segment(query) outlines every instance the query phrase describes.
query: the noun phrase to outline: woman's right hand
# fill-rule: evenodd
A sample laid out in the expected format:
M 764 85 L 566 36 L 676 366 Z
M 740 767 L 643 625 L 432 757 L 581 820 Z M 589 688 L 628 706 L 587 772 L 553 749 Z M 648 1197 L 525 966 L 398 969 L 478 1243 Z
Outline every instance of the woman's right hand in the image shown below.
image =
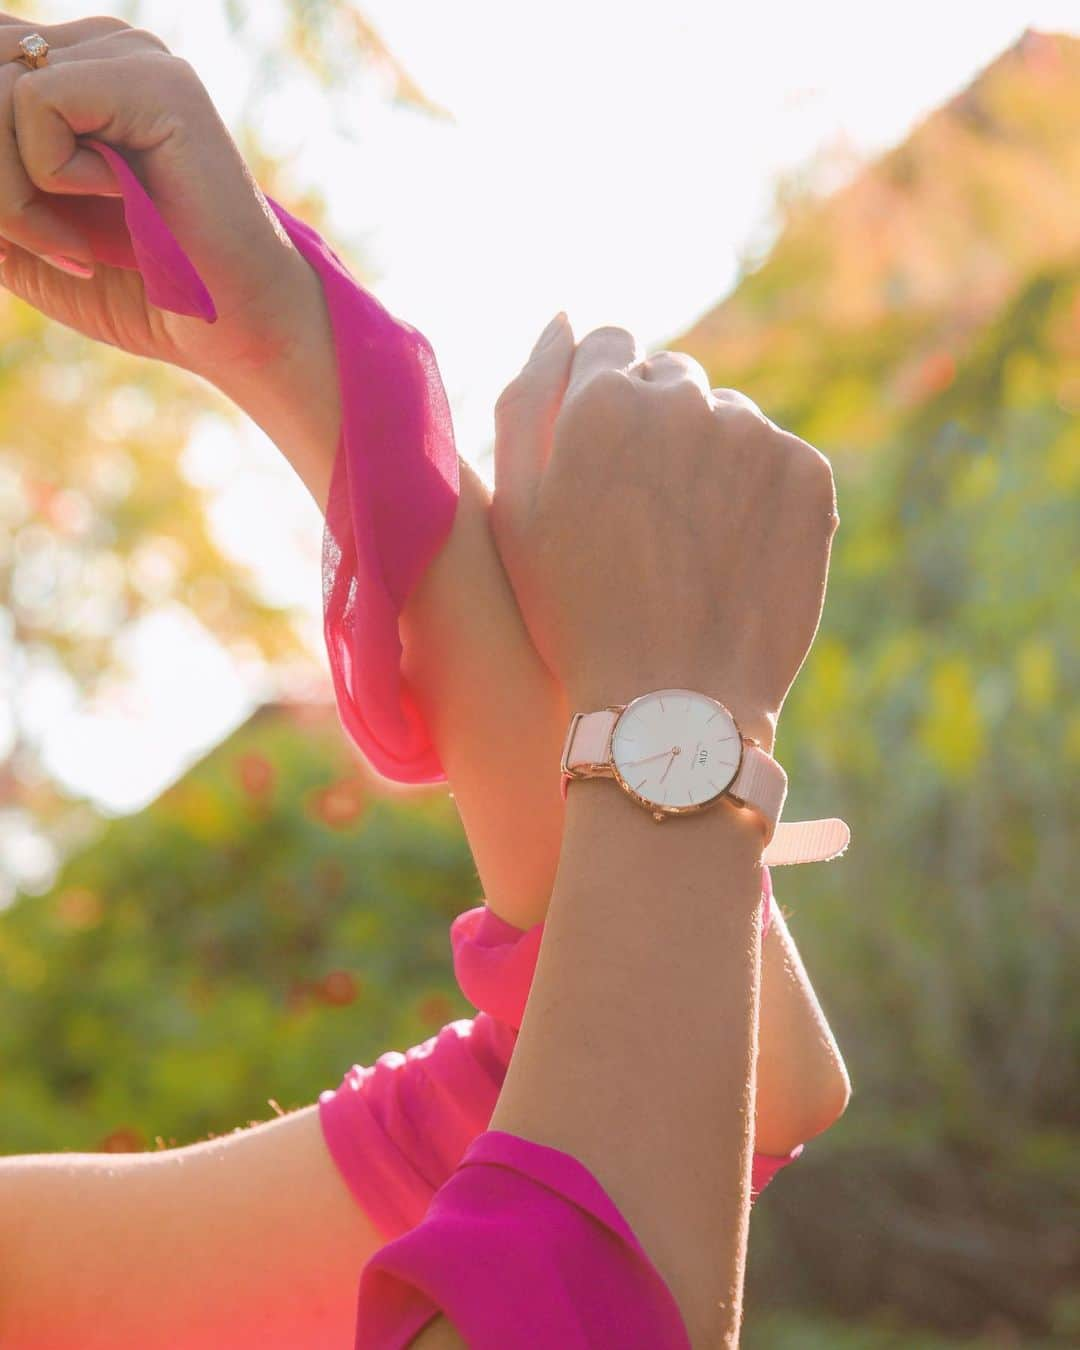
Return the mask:
M 730 390 L 711 390 L 702 367 L 686 355 L 666 351 L 645 359 L 632 335 L 620 328 L 599 328 L 576 345 L 566 320 L 553 328 L 499 400 L 496 416 L 496 483 L 491 526 L 533 642 L 553 673 L 563 682 L 575 710 L 621 702 L 658 687 L 690 687 L 714 695 L 731 709 L 743 729 L 771 749 L 777 716 L 815 636 L 823 605 L 832 537 L 838 524 L 830 462 L 806 443 L 773 425 L 747 398 Z
M 234 380 L 276 368 L 310 335 L 307 317 L 322 322 L 320 281 L 291 243 L 253 179 L 202 83 L 187 62 L 172 55 L 157 37 L 114 18 L 96 17 L 40 28 L 10 15 L 0 15 L 0 248 L 8 252 L 0 270 L 3 285 L 49 316 L 95 339 L 198 372 L 216 383 L 225 368 Z M 86 233 L 79 228 L 78 197 L 120 195 L 110 168 L 96 151 L 79 145 L 79 135 L 97 136 L 124 154 L 210 290 L 219 315 L 216 323 L 159 310 L 147 300 L 140 274 L 98 263 L 89 278 L 78 275 L 78 264 L 94 263 Z M 20 39 L 39 31 L 51 45 L 47 65 L 32 71 L 17 59 Z M 69 194 L 68 211 L 57 213 L 55 194 Z

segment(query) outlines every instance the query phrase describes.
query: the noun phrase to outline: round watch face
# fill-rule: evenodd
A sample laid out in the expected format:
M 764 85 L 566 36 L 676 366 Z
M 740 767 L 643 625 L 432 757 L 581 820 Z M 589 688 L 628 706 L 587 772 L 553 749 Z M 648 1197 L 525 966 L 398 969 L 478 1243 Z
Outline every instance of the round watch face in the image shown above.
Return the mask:
M 719 796 L 736 777 L 742 758 L 741 738 L 731 714 L 721 703 L 705 695 L 689 690 L 669 689 L 645 694 L 629 704 L 619 717 L 612 736 L 612 759 L 619 781 L 651 808 L 676 812 L 703 806 Z

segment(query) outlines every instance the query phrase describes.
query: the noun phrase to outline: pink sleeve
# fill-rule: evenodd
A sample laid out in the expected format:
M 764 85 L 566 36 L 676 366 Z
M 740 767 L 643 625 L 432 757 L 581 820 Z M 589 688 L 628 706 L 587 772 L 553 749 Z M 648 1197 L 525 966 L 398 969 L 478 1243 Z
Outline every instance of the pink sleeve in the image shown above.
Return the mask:
M 323 557 L 324 629 L 340 716 L 347 733 L 380 774 L 400 782 L 439 782 L 445 777 L 428 731 L 400 674 L 398 619 L 402 606 L 447 537 L 455 515 L 459 489 L 458 464 L 448 403 L 432 349 L 421 333 L 392 315 L 360 285 L 322 237 L 272 199 L 267 199 L 282 226 L 323 284 L 335 342 L 342 407 L 342 434 L 335 459 L 327 509 Z M 108 161 L 123 195 L 119 198 L 53 195 L 54 206 L 83 229 L 99 262 L 140 271 L 148 297 L 157 307 L 214 322 L 217 317 L 214 301 L 189 258 L 121 153 L 100 140 L 81 138 Z
M 436 1191 L 448 1180 L 472 1141 L 487 1128 L 500 1091 L 517 1033 L 483 1013 L 474 1019 L 451 1022 L 427 1042 L 404 1053 L 383 1054 L 372 1068 L 353 1066 L 337 1089 L 323 1092 L 319 1099 L 320 1120 L 327 1147 L 349 1189 L 384 1237 L 395 1237 L 419 1223 Z
M 489 1131 L 475 1140 L 417 1228 L 378 1251 L 363 1268 L 359 1293 L 355 1350 L 405 1350 L 421 1329 L 443 1311 L 472 1350 L 609 1350 L 689 1350 L 689 1340 L 675 1299 L 617 1208 L 590 1171 L 570 1155 L 501 1131 Z

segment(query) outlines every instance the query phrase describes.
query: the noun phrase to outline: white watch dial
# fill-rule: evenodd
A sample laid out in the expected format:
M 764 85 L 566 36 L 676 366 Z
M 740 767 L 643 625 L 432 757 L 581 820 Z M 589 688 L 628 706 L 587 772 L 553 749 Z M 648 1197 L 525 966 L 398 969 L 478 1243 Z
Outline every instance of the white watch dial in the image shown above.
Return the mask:
M 675 809 L 704 805 L 722 793 L 735 778 L 742 758 L 741 738 L 731 714 L 716 700 L 695 691 L 668 689 L 645 694 L 628 705 L 617 720 L 612 737 L 612 760 L 621 782 L 653 807 Z

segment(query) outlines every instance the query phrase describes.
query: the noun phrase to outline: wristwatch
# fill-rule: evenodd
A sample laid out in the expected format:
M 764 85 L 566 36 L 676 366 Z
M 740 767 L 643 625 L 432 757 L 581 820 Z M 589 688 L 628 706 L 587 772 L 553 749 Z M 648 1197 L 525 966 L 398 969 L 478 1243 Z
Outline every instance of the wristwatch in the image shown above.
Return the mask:
M 827 860 L 842 855 L 850 841 L 850 829 L 838 818 L 779 824 L 787 792 L 787 776 L 782 766 L 751 737 L 743 736 L 731 711 L 719 701 L 698 691 L 669 688 L 645 693 L 629 703 L 572 716 L 561 758 L 562 793 L 573 778 L 613 777 L 622 789 L 657 820 L 698 812 L 726 799 L 735 806 L 755 810 L 764 826 L 765 847 L 761 862 L 771 865 Z

